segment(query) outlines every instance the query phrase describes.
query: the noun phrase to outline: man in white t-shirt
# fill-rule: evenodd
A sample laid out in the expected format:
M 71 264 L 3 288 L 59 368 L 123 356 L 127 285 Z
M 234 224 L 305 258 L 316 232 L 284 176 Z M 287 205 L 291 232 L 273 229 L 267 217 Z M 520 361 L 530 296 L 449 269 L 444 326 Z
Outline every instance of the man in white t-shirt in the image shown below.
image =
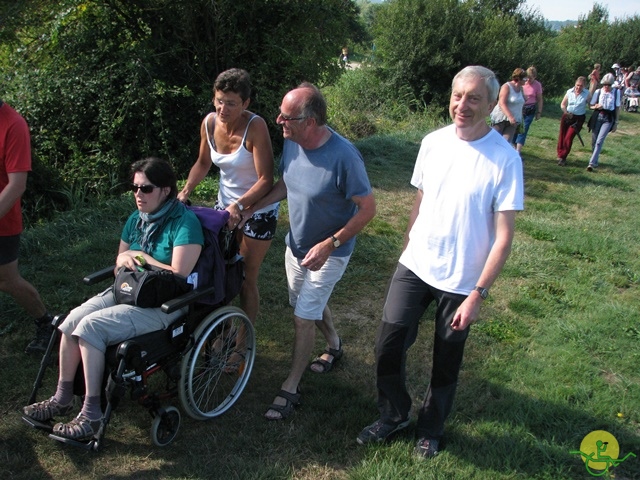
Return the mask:
M 361 432 L 357 439 L 360 444 L 381 442 L 408 426 L 411 400 L 405 384 L 406 351 L 415 341 L 420 318 L 431 303 L 436 302 L 434 345 L 431 381 L 416 424 L 417 445 L 414 452 L 421 458 L 430 458 L 438 453 L 446 419 L 452 407 L 466 339 L 471 325 L 477 320 L 481 306 L 511 252 L 516 211 L 523 209 L 523 183 L 522 162 L 517 153 L 486 121 L 497 100 L 499 84 L 493 72 L 481 66 L 469 66 L 458 73 L 453 80 L 449 109 L 453 124 L 427 135 L 422 142 L 411 181 L 417 192 L 406 233 L 404 249 L 388 289 L 376 342 L 376 361 L 379 419 Z

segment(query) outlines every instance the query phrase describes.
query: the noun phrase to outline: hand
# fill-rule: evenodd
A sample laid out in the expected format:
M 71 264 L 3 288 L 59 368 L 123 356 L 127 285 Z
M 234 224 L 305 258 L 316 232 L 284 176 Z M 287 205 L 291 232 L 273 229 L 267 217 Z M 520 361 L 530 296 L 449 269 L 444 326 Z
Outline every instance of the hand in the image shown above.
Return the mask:
M 243 220 L 244 220 L 246 214 L 246 210 L 240 211 L 235 203 L 227 207 L 226 210 L 230 213 L 229 218 L 227 222 L 227 228 L 232 230 L 238 227 L 241 223 L 244 224 Z M 246 216 L 247 220 L 250 217 Z
M 307 254 L 301 263 L 302 266 L 309 269 L 309 270 L 316 271 L 320 270 L 327 260 L 334 247 L 330 239 L 319 243 L 312 247 Z
M 122 267 L 124 267 L 130 270 L 135 270 L 139 266 L 143 266 L 146 262 L 146 261 L 141 251 L 137 251 L 128 250 L 119 254 L 116 260 L 116 270 Z M 142 257 L 140 261 L 138 257 Z
M 182 191 L 177 194 L 177 199 L 181 202 L 186 204 L 189 202 L 188 197 L 189 196 Z
M 480 307 L 483 301 L 479 294 L 476 292 L 472 292 L 463 302 L 458 308 L 451 323 L 452 330 L 457 331 L 462 331 L 469 327 L 473 323 L 477 320 L 479 313 Z

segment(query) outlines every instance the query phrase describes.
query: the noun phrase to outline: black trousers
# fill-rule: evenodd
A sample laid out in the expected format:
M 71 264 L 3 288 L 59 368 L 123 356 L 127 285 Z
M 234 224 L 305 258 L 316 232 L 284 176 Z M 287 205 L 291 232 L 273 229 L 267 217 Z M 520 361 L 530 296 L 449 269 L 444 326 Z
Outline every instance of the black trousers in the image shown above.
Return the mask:
M 378 403 L 381 419 L 387 423 L 397 423 L 408 419 L 411 406 L 411 398 L 406 388 L 406 361 L 407 351 L 416 340 L 420 318 L 431 303 L 436 302 L 435 328 L 432 372 L 429 386 L 419 413 L 416 432 L 418 437 L 440 439 L 443 434 L 445 421 L 451 410 L 456 390 L 459 371 L 462 363 L 465 342 L 469 332 L 469 327 L 463 331 L 455 331 L 451 329 L 451 323 L 456 310 L 467 297 L 463 295 L 444 292 L 429 286 L 403 265 L 399 264 L 389 284 L 383 309 L 383 317 L 377 333 L 376 346 L 376 364 Z

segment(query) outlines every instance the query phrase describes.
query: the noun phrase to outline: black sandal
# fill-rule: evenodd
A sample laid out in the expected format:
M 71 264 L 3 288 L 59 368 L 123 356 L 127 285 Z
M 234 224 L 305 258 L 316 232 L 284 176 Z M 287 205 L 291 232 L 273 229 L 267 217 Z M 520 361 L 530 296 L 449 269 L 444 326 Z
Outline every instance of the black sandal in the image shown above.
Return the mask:
M 339 337 L 339 345 L 338 349 L 326 348 L 323 354 L 327 354 L 332 356 L 332 360 L 328 361 L 321 358 L 322 354 L 314 359 L 310 366 L 309 365 L 310 370 L 316 373 L 324 374 L 330 372 L 332 369 L 342 357 L 343 353 L 342 342 Z M 314 365 L 319 365 L 322 369 L 321 371 L 317 371 L 310 368 Z
M 290 416 L 294 412 L 295 408 L 301 405 L 301 394 L 299 388 L 297 388 L 297 393 L 293 394 L 284 390 L 280 390 L 276 396 L 285 399 L 286 403 L 283 405 L 271 404 L 265 414 L 265 418 L 268 420 L 275 421 L 284 420 Z M 280 414 L 279 418 L 268 417 L 267 414 L 269 410 L 274 410 Z

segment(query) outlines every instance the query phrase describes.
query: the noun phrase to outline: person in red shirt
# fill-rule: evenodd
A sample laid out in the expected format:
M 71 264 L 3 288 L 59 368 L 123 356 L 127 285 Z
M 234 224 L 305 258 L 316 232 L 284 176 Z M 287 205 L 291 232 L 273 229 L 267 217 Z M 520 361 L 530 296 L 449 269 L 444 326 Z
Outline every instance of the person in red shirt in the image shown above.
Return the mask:
M 48 313 L 37 290 L 19 274 L 18 259 L 20 237 L 23 227 L 21 204 L 21 197 L 26 188 L 27 176 L 31 168 L 31 157 L 30 136 L 27 123 L 13 108 L 0 100 L 0 291 L 7 293 L 33 317 L 36 323 L 36 335 L 26 348 L 26 353 L 41 353 L 45 351 L 53 329 L 52 318 Z

